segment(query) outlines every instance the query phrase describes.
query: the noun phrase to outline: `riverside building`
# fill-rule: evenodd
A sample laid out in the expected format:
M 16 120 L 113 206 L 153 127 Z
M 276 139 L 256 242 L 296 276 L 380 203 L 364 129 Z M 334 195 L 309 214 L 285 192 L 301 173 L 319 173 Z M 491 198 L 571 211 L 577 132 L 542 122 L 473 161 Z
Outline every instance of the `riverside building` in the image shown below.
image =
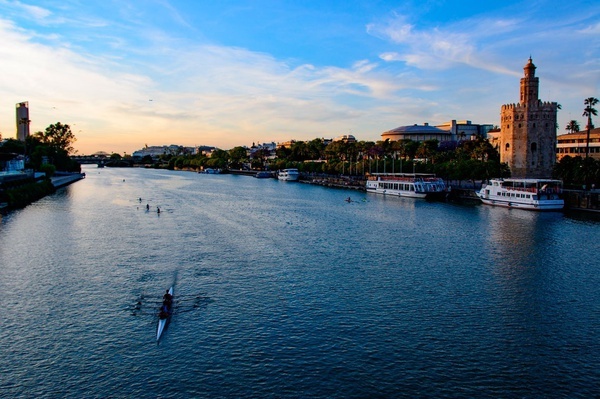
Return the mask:
M 574 133 L 564 134 L 557 137 L 558 142 L 557 147 L 557 160 L 559 161 L 566 156 L 586 158 L 587 140 L 587 131 L 580 131 Z M 600 161 L 600 128 L 595 128 L 590 131 L 589 153 L 589 157 Z
M 432 126 L 427 123 L 420 125 L 416 124 L 407 126 L 401 126 L 381 134 L 382 141 L 388 140 L 393 141 L 409 139 L 418 142 L 429 140 L 437 140 L 438 142 L 472 140 L 478 136 L 486 138 L 493 125 L 489 124 L 482 124 L 484 125 L 474 124 L 468 120 L 456 121 L 458 120 L 453 120 L 436 126 Z
M 555 102 L 543 102 L 538 98 L 539 92 L 539 78 L 535 76 L 536 67 L 530 58 L 524 69 L 524 76 L 520 82 L 520 102 L 516 104 L 506 104 L 501 106 L 501 125 L 498 140 L 501 162 L 507 163 L 511 170 L 513 178 L 543 178 L 551 176 L 552 169 L 556 159 L 557 110 L 559 105 Z

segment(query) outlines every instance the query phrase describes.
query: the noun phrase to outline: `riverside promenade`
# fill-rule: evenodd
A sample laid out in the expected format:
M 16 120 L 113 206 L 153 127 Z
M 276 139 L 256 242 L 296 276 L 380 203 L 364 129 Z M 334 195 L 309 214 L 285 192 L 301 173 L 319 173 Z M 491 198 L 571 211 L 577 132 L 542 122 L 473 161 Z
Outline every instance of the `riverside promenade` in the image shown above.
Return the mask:
M 51 178 L 51 182 L 54 187 L 58 189 L 59 188 L 64 187 L 70 184 L 85 178 L 85 173 L 70 173 L 66 174 L 62 174 L 56 175 Z

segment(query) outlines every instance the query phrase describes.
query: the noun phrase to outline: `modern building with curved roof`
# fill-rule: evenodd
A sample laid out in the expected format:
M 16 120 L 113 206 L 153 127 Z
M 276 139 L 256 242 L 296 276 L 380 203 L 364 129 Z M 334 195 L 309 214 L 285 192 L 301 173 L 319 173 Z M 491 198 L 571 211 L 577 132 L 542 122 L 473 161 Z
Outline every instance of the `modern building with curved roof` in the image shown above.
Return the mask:
M 407 139 L 414 141 L 437 140 L 440 142 L 452 140 L 452 132 L 449 130 L 445 130 L 432 126 L 425 122 L 423 125 L 419 125 L 415 124 L 410 126 L 401 126 L 386 132 L 382 133 L 382 141 L 388 139 L 392 141 Z

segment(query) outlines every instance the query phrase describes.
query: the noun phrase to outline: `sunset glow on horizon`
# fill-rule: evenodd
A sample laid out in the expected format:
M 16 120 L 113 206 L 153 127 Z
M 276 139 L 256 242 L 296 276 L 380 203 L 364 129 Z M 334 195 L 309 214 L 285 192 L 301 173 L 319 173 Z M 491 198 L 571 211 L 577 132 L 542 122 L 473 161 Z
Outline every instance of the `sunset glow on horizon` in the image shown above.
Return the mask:
M 3 138 L 15 138 L 15 104 L 26 100 L 29 104 L 32 134 L 56 122 L 69 124 L 78 141 L 74 145 L 80 155 L 101 151 L 129 154 L 147 145 L 215 146 L 224 149 L 261 142 L 307 140 L 352 134 L 359 140 L 379 141 L 383 132 L 404 125 L 428 123 L 435 126 L 453 119 L 498 125 L 502 104 L 519 102 L 519 81 L 528 58 L 532 56 L 540 82 L 540 100 L 561 103 L 558 115 L 559 135 L 573 118 L 584 128 L 584 98 L 600 96 L 600 4 L 581 1 L 502 1 L 480 2 L 448 1 L 369 2 L 219 1 L 160 0 L 121 2 L 90 2 L 42 0 L 24 1 L 0 0 L 0 132 Z

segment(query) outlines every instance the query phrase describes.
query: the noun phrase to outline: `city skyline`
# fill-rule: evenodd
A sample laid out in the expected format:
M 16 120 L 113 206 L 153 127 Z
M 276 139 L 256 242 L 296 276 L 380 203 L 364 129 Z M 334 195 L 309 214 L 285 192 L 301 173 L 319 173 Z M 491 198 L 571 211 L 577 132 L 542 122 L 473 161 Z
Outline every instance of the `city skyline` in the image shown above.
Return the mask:
M 584 127 L 583 99 L 597 95 L 600 87 L 600 6 L 581 1 L 493 2 L 432 1 L 424 2 L 304 2 L 228 1 L 211 4 L 163 0 L 127 3 L 80 4 L 75 1 L 0 1 L 0 66 L 0 128 L 3 138 L 15 137 L 15 103 L 29 101 L 32 134 L 55 122 L 69 123 L 78 141 L 74 144 L 80 155 L 101 151 L 130 153 L 147 145 L 208 145 L 226 149 L 255 142 L 302 140 L 351 134 L 360 140 L 379 140 L 382 133 L 398 126 L 427 123 L 435 125 L 454 119 L 499 125 L 501 105 L 519 101 L 519 80 L 530 55 L 538 68 L 541 101 L 556 101 L 563 107 L 558 113 L 558 134 L 564 133 L 568 121 L 575 119 Z

